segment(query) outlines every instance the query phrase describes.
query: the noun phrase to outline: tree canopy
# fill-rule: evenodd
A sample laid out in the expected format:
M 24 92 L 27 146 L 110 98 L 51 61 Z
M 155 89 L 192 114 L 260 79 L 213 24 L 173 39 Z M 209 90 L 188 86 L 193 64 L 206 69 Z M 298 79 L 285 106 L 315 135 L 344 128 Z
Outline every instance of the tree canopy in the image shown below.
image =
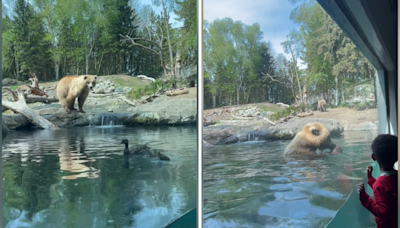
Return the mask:
M 156 13 L 152 5 L 146 5 L 134 4 L 129 0 L 16 0 L 8 10 L 3 6 L 2 22 L 3 26 L 2 60 L 3 78 L 7 77 L 22 80 L 27 79 L 29 72 L 35 72 L 41 81 L 56 80 L 65 75 L 74 74 L 95 74 L 99 75 L 122 74 L 138 75 L 143 74 L 156 77 L 166 73 L 171 74 L 176 73 L 174 69 L 167 71 L 166 67 L 175 67 L 175 57 L 178 53 L 182 58 L 182 65 L 187 66 L 197 64 L 196 21 L 196 0 L 166 1 L 166 11 Z M 177 20 L 184 25 L 181 27 L 173 26 L 171 19 L 172 12 L 178 16 Z M 165 3 L 164 0 L 155 3 Z M 127 37 L 135 40 L 126 40 Z
M 258 24 L 249 25 L 227 18 L 204 23 L 204 59 L 205 107 L 208 108 L 226 105 L 241 104 L 259 102 L 277 102 L 290 103 L 302 101 L 305 91 L 312 102 L 316 99 L 323 98 L 329 103 L 335 105 L 345 104 L 347 95 L 354 93 L 355 85 L 364 84 L 374 85 L 375 69 L 345 34 L 315 0 L 290 0 L 294 7 L 289 18 L 299 27 L 290 31 L 286 40 L 281 43 L 285 53 L 275 53 L 267 43 L 268 34 L 263 34 Z

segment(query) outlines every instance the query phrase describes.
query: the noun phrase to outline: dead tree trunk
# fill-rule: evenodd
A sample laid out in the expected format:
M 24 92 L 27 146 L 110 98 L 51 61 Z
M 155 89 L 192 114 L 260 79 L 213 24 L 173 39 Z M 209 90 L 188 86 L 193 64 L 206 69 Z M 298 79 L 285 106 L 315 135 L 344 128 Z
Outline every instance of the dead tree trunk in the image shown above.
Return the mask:
M 45 129 L 49 129 L 56 130 L 60 128 L 36 113 L 26 105 L 24 94 L 22 92 L 18 92 L 18 99 L 16 102 L 12 102 L 4 100 L 2 100 L 2 106 L 3 106 L 15 112 L 19 113 L 25 117 L 32 123 L 36 126 Z

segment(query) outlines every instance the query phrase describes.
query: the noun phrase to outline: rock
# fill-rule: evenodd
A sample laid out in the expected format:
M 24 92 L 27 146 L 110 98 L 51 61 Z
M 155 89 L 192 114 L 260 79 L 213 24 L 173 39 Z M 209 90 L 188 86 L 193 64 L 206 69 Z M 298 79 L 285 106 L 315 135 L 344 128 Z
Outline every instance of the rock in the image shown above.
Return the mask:
M 11 130 L 12 130 L 29 127 L 31 126 L 31 124 L 24 116 L 17 114 L 3 114 L 2 117 L 2 121 L 3 119 L 4 123 L 7 123 L 7 127 Z
M 232 127 L 226 127 L 222 126 L 214 127 L 208 127 L 203 129 L 203 139 L 210 143 L 214 145 L 229 144 L 233 143 L 250 141 L 273 140 L 289 140 L 293 139 L 296 134 L 308 123 L 313 122 L 318 122 L 324 125 L 330 132 L 332 136 L 338 136 L 343 132 L 343 128 L 337 120 L 325 119 L 310 119 L 294 118 L 287 122 L 276 126 L 271 127 L 267 130 L 261 130 L 257 128 L 250 132 L 239 133 L 234 131 Z
M 329 131 L 332 136 L 339 136 L 344 130 L 343 126 L 342 126 L 338 120 L 333 119 L 311 118 L 303 118 L 295 117 L 285 122 L 280 124 L 269 128 L 271 130 L 277 130 L 279 131 L 284 130 L 288 130 L 288 129 L 292 130 L 293 134 L 297 134 L 307 123 L 310 123 L 317 122 L 321 124 Z
M 2 86 L 11 86 L 19 84 L 20 82 L 14 79 L 8 78 L 4 78 L 2 81 Z
M 114 92 L 115 88 L 112 86 L 108 88 L 105 90 L 106 95 L 107 94 Z
M 128 93 L 133 90 L 133 88 L 125 87 L 124 86 L 123 91 L 124 93 Z
M 123 91 L 121 87 L 117 87 L 114 92 L 118 93 L 122 93 Z
M 143 113 L 148 113 L 145 115 L 153 115 L 151 116 L 143 116 L 139 118 L 150 119 L 157 122 L 156 119 L 160 122 L 168 124 L 176 124 L 197 123 L 197 99 L 186 98 L 174 99 L 159 97 L 152 102 L 147 104 L 136 107 L 132 110 L 135 112 L 139 111 Z
M 103 88 L 99 86 L 100 87 L 96 86 L 93 90 L 93 93 L 98 94 L 104 94 L 104 89 Z
M 3 140 L 10 132 L 10 129 L 5 125 L 4 121 L 2 121 L 2 136 Z
M 203 140 L 204 140 L 214 145 L 222 144 L 226 144 L 227 142 L 228 141 L 232 143 L 236 140 L 233 138 L 229 138 L 232 137 L 235 133 L 236 132 L 232 129 L 234 128 L 214 128 L 208 127 L 210 128 L 204 128 L 203 131 Z M 237 139 L 236 142 L 238 141 Z
M 85 126 L 106 124 L 111 121 L 116 124 L 121 124 L 126 126 L 149 125 L 171 125 L 194 124 L 197 122 L 197 103 L 196 99 L 165 99 L 158 98 L 154 102 L 136 107 L 134 107 L 130 113 L 114 113 L 112 108 L 108 108 L 108 112 L 102 113 L 82 113 L 74 111 L 70 114 L 66 113 L 62 108 L 52 108 L 42 109 L 37 112 L 54 124 L 62 128 L 67 128 L 77 126 Z M 21 114 L 3 114 L 3 121 L 7 124 L 10 129 L 15 129 L 31 127 L 31 123 L 26 120 Z

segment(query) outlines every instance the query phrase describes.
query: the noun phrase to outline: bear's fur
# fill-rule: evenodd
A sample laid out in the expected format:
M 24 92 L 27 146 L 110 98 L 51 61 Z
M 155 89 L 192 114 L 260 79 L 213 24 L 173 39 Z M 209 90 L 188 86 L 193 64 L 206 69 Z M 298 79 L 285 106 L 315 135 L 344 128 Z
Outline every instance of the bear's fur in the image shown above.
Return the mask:
M 74 108 L 75 100 L 77 97 L 78 99 L 79 112 L 85 113 L 83 106 L 88 95 L 90 90 L 94 88 L 96 84 L 97 75 L 83 75 L 77 76 L 73 75 L 69 75 L 62 78 L 58 83 L 56 87 L 56 91 L 58 99 L 62 106 L 66 111 L 67 113 L 71 113 L 72 110 L 77 110 Z
M 318 108 L 317 106 L 318 111 L 325 112 L 326 112 L 326 101 L 324 99 L 320 99 L 319 101 L 318 99 Z
M 285 156 L 292 155 L 316 155 L 317 149 L 321 152 L 329 148 L 331 154 L 341 153 L 341 148 L 335 145 L 331 140 L 329 131 L 320 123 L 308 123 L 303 127 L 302 131 L 298 132 L 291 142 L 286 148 L 284 152 Z

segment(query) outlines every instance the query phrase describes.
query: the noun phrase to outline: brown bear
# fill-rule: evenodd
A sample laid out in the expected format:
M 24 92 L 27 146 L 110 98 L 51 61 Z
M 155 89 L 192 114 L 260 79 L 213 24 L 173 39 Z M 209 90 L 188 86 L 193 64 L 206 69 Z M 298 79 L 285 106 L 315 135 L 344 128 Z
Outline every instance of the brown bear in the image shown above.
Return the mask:
M 284 152 L 285 156 L 294 155 L 317 155 L 317 148 L 321 152 L 327 149 L 331 152 L 328 154 L 335 154 L 343 152 L 340 147 L 334 144 L 331 140 L 329 131 L 320 123 L 308 123 L 303 127 L 302 131 L 298 132 L 291 142 L 286 148 Z
M 318 99 L 318 108 L 317 106 L 318 111 L 325 112 L 326 112 L 326 101 L 324 99 L 320 99 L 319 101 Z
M 58 83 L 56 89 L 57 96 L 62 106 L 66 111 L 67 113 L 71 113 L 71 110 L 77 110 L 74 108 L 75 100 L 78 97 L 79 112 L 85 113 L 83 106 L 86 99 L 88 95 L 90 90 L 94 88 L 96 84 L 97 75 L 83 75 L 77 76 L 73 75 L 69 75 L 62 78 Z

